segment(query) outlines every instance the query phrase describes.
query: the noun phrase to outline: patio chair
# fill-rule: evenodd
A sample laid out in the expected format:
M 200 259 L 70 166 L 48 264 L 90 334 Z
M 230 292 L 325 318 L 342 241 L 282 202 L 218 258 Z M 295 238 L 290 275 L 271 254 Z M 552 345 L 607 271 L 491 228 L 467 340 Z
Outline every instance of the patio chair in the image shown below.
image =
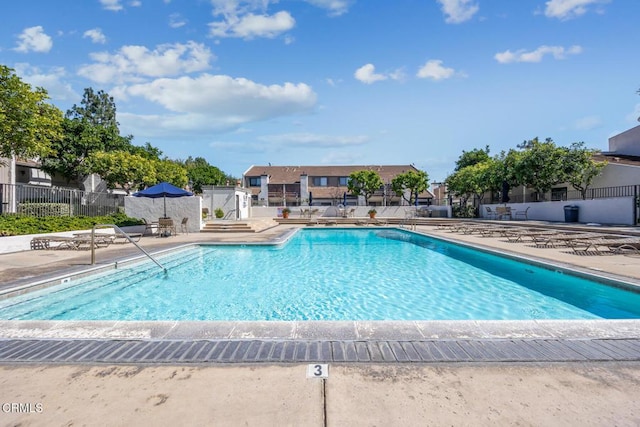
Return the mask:
M 528 209 L 529 211 L 530 207 L 525 208 L 527 209 L 521 210 L 516 210 L 515 213 L 515 217 L 516 221 L 519 217 L 521 217 L 525 220 L 528 220 Z
M 506 206 L 508 207 L 497 207 L 496 209 L 496 213 L 497 219 L 501 219 L 500 220 L 509 218 L 507 219 L 511 220 L 512 218 L 512 214 L 511 207 Z
M 168 237 L 176 234 L 176 226 L 171 218 L 160 218 L 158 222 L 158 237 Z
M 607 235 L 589 239 L 577 239 L 568 241 L 567 246 L 571 247 L 576 254 L 587 254 L 591 248 L 595 254 L 600 254 L 604 253 L 598 248 L 602 247 L 606 247 L 610 253 L 622 253 L 626 250 L 632 250 L 637 253 L 636 249 L 640 247 L 640 238 L 636 237 L 629 237 L 613 235 Z
M 496 219 L 497 217 L 497 213 L 487 206 L 485 206 L 486 213 L 486 217 L 489 219 Z
M 150 222 L 144 218 L 142 218 L 142 220 L 145 226 L 145 231 L 142 233 L 146 235 L 147 233 L 152 234 L 154 233 L 154 229 L 157 230 L 159 226 L 158 222 Z
M 532 239 L 536 247 L 542 248 L 555 247 L 558 245 L 571 247 L 577 245 L 579 240 L 591 240 L 603 237 L 603 234 L 572 232 L 554 232 L 556 233 L 534 235 Z
M 187 225 L 188 221 L 188 217 L 184 217 L 181 222 L 181 232 L 184 233 L 188 234 L 188 227 Z
M 533 228 L 531 229 L 516 229 L 518 228 L 505 232 L 504 237 L 506 237 L 508 242 L 512 243 L 525 242 L 527 238 L 531 241 L 535 242 L 539 239 L 545 237 L 552 237 L 558 235 L 558 231 L 552 230 L 545 230 Z

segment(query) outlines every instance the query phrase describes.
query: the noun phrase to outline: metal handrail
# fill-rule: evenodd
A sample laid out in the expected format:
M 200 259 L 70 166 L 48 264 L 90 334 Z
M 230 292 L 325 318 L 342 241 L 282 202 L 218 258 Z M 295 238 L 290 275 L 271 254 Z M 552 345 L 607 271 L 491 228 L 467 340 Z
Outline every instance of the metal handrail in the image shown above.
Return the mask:
M 146 251 L 140 246 L 125 232 L 121 228 L 114 224 L 97 224 L 92 228 L 91 235 L 91 265 L 95 265 L 95 232 L 96 228 L 101 227 L 113 227 L 117 231 L 118 231 L 141 251 L 158 266 L 163 270 L 166 275 L 167 269 L 162 265 Z

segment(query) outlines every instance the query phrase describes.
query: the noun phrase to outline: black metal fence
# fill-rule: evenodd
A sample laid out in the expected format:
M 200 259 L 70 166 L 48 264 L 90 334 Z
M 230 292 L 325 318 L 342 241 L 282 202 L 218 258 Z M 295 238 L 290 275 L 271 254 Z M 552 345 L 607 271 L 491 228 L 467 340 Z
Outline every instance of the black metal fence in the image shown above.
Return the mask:
M 34 216 L 98 216 L 120 212 L 124 206 L 124 196 L 119 194 L 96 192 L 86 192 L 81 190 L 68 188 L 55 188 L 27 185 L 0 184 L 0 214 L 16 213 Z
M 562 188 L 556 188 L 544 194 L 540 194 L 535 192 L 529 192 L 524 194 L 517 194 L 512 191 L 509 192 L 509 203 L 523 203 L 543 201 L 556 201 L 583 200 L 582 192 L 573 189 L 569 190 L 566 186 Z M 628 185 L 624 186 L 602 187 L 587 189 L 584 198 L 586 200 L 606 198 L 631 197 L 637 197 L 640 192 L 640 185 Z M 500 203 L 500 196 L 494 193 L 493 202 Z M 484 203 L 489 202 L 486 197 Z

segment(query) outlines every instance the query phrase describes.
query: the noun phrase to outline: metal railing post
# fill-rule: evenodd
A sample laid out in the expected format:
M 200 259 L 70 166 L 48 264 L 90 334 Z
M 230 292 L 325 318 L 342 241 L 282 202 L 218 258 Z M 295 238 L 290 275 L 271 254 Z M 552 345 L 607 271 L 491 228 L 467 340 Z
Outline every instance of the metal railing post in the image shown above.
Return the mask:
M 116 230 L 120 232 L 128 241 L 132 243 L 159 267 L 163 270 L 166 275 L 167 269 L 154 258 L 146 251 L 133 240 L 128 234 L 124 232 L 121 228 L 114 224 L 97 224 L 92 228 L 91 237 L 91 265 L 95 265 L 95 231 L 97 227 L 112 227 Z

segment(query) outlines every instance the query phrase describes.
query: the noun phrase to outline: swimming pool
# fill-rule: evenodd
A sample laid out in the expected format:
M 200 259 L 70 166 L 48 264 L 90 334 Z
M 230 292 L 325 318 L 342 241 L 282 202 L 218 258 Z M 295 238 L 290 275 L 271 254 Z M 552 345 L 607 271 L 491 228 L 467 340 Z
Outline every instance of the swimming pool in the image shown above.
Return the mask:
M 0 301 L 0 319 L 18 320 L 303 320 L 490 320 L 640 318 L 640 294 L 590 281 L 554 270 L 546 269 L 402 230 L 386 229 L 305 229 L 298 232 L 286 244 L 274 246 L 197 246 L 178 252 L 162 261 L 170 269 L 167 276 L 149 262 Z

